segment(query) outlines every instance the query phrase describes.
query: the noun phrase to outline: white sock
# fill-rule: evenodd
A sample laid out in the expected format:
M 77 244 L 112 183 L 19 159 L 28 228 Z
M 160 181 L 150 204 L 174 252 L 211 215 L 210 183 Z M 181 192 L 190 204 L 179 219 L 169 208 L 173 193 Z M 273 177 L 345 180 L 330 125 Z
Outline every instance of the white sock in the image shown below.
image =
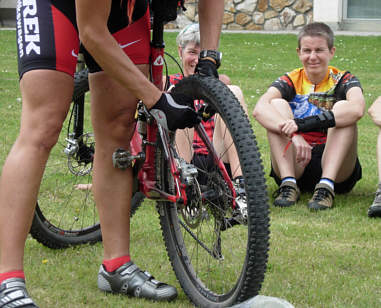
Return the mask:
M 319 182 L 319 183 L 323 183 L 329 186 L 330 186 L 331 189 L 334 190 L 334 182 L 331 180 L 327 178 L 321 178 Z
M 296 179 L 293 177 L 286 177 L 282 179 L 281 183 L 288 182 L 292 182 L 296 184 Z

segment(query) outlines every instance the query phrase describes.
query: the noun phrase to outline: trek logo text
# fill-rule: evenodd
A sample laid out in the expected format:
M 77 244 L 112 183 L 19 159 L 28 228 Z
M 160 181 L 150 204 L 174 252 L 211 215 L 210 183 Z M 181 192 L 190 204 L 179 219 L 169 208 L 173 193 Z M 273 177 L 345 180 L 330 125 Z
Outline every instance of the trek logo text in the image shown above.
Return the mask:
M 18 38 L 18 44 L 19 54 L 20 58 L 24 56 L 25 52 L 27 56 L 33 52 L 36 54 L 40 55 L 40 38 L 39 21 L 37 15 L 37 5 L 36 0 L 19 0 L 17 3 L 16 13 L 18 18 L 17 26 Z

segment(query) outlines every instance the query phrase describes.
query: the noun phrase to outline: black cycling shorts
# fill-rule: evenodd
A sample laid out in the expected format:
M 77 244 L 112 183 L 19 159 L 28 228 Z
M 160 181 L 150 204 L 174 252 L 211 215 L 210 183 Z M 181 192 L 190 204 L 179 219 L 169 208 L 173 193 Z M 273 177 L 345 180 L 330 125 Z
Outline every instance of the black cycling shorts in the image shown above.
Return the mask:
M 60 71 L 74 75 L 80 45 L 75 12 L 75 0 L 18 0 L 16 10 L 16 24 L 19 74 L 20 79 L 26 71 L 38 69 L 47 69 Z M 135 64 L 144 64 L 149 63 L 150 45 L 149 47 L 150 35 L 149 31 L 150 27 L 148 0 L 137 0 L 132 16 L 132 23 L 129 24 L 127 13 L 127 1 L 113 0 L 108 23 L 109 30 L 125 52 Z M 85 51 L 85 58 L 91 72 L 100 71 L 101 69 L 90 55 Z
M 321 161 L 325 146 L 325 144 L 320 144 L 313 147 L 311 156 L 311 160 L 306 167 L 302 176 L 297 180 L 297 184 L 299 188 L 302 192 L 313 192 L 316 185 L 320 180 L 322 175 L 322 170 Z M 359 181 L 362 177 L 362 168 L 358 158 L 357 157 L 355 166 L 353 171 L 351 175 L 344 181 L 339 183 L 335 183 L 335 193 L 341 194 L 346 193 L 352 190 L 358 180 Z M 281 184 L 281 180 L 275 173 L 272 166 L 271 167 L 270 177 L 273 177 L 277 184 L 279 185 Z

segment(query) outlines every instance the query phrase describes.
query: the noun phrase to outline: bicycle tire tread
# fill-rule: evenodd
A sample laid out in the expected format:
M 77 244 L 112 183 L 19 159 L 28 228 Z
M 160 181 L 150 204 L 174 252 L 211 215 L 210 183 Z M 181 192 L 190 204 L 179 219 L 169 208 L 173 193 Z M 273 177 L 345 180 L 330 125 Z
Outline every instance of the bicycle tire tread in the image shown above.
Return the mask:
M 245 169 L 245 178 L 248 183 L 246 193 L 250 200 L 257 200 L 255 207 L 249 207 L 248 211 L 250 234 L 255 236 L 250 237 L 247 247 L 247 264 L 245 273 L 237 296 L 235 297 L 234 302 L 238 303 L 258 294 L 264 278 L 268 256 L 269 242 L 269 220 L 268 197 L 266 191 L 266 186 L 262 162 L 252 128 L 247 117 L 240 104 L 231 105 L 225 102 L 225 98 L 233 95 L 227 87 L 214 78 L 204 77 L 201 81 L 199 76 L 192 76 L 178 84 L 173 91 L 178 94 L 183 94 L 192 97 L 197 90 L 198 94 L 197 99 L 207 99 L 208 95 L 213 97 L 220 103 L 215 107 L 219 108 L 218 112 L 226 117 L 232 136 L 239 148 L 242 169 Z M 200 293 L 194 290 L 192 286 L 187 285 L 187 279 L 179 276 L 175 268 L 178 267 L 176 256 L 177 252 L 173 251 L 173 245 L 171 242 L 170 236 L 165 234 L 168 228 L 166 220 L 160 218 L 164 239 L 166 243 L 167 252 L 180 284 L 187 295 L 195 305 L 213 307 L 215 303 L 211 302 L 206 299 L 200 300 Z M 158 205 L 159 213 L 163 210 Z M 219 303 L 214 306 L 218 307 Z

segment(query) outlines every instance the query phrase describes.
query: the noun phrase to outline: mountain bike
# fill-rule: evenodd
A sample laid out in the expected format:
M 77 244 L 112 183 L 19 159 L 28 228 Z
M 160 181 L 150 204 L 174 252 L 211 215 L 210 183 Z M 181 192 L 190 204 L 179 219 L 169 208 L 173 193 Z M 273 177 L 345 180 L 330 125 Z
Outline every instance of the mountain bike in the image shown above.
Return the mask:
M 197 307 L 226 307 L 241 302 L 258 294 L 265 275 L 269 243 L 269 229 L 268 200 L 261 158 L 249 120 L 235 96 L 224 84 L 215 78 L 193 75 L 182 80 L 171 91 L 177 95 L 185 95 L 192 100 L 203 100 L 204 108 L 203 118 L 214 117 L 223 126 L 224 136 L 229 142 L 222 152 L 208 136 L 202 122 L 194 128 L 207 149 L 208 165 L 196 165 L 185 157 L 179 149 L 176 133 L 166 130 L 158 111 L 148 111 L 140 101 L 137 108 L 136 127 L 130 150 L 116 149 L 112 158 L 115 167 L 123 169 L 132 168 L 134 176 L 134 192 L 140 192 L 147 198 L 155 200 L 167 253 L 177 278 L 185 293 Z M 91 193 L 91 189 L 79 190 L 80 194 L 84 193 L 78 206 L 78 191 L 72 188 L 75 183 L 91 183 L 92 154 L 95 146 L 91 134 L 83 133 L 72 142 L 70 132 L 64 146 L 67 165 L 45 180 L 46 192 L 41 187 L 41 194 L 45 194 L 44 207 L 40 200 L 35 218 L 45 214 L 45 209 L 55 214 L 42 224 L 62 237 L 70 238 L 74 241 L 83 233 L 89 236 L 100 231 Z M 161 89 L 164 53 L 163 31 L 164 19 L 154 14 L 151 57 L 151 81 Z M 245 185 L 239 189 L 234 185 L 229 171 L 224 163 L 230 150 L 236 151 L 239 159 L 239 165 Z M 85 71 L 77 74 L 75 97 L 83 97 L 88 90 L 87 86 L 81 87 L 87 75 Z M 68 217 L 69 224 L 63 228 L 60 223 Z M 58 202 L 69 197 L 72 201 L 64 203 Z M 53 160 L 62 164 L 62 160 L 53 156 Z M 60 171 L 70 171 L 67 178 Z M 239 200 L 244 196 L 247 207 Z M 91 218 L 80 221 L 88 213 Z M 63 184 L 69 187 L 68 192 L 63 189 Z M 187 140 L 191 149 L 193 140 Z M 72 114 L 81 114 L 79 109 Z

